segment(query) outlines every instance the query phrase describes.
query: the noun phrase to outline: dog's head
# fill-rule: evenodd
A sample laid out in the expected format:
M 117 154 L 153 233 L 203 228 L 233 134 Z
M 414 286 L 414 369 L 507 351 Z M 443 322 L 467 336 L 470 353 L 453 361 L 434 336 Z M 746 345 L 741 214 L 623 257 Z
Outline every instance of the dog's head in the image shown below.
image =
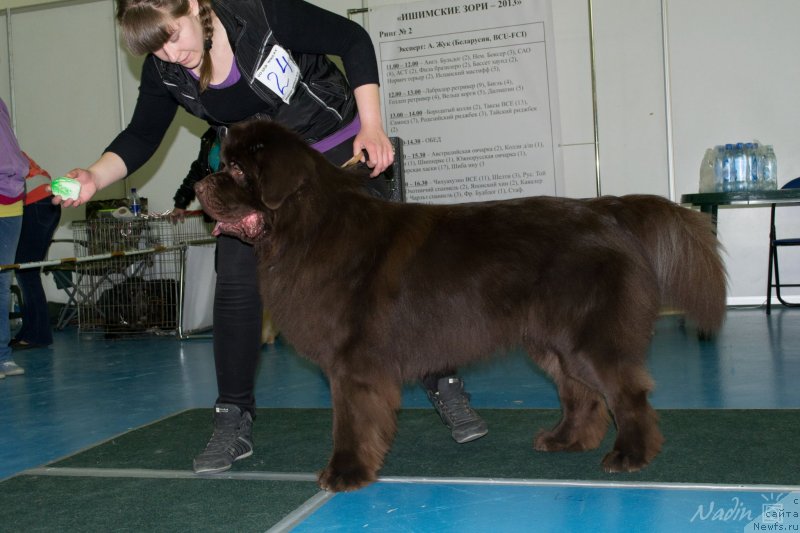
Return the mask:
M 286 200 L 302 188 L 314 171 L 316 163 L 315 155 L 301 138 L 280 125 L 264 119 L 259 119 L 237 124 L 230 128 L 222 144 L 221 153 L 222 166 L 219 172 L 209 175 L 194 186 L 197 196 L 204 210 L 219 223 L 215 232 L 228 234 L 250 243 L 258 242 L 268 234 L 268 219 L 273 211 L 279 210 Z

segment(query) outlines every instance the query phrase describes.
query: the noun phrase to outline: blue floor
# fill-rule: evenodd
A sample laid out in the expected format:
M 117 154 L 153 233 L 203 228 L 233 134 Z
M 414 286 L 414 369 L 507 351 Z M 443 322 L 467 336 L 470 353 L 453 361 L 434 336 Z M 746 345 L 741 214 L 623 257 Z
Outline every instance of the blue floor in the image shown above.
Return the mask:
M 800 487 L 715 487 L 556 485 L 524 480 L 513 484 L 443 480 L 420 480 L 416 482 L 380 482 L 359 492 L 332 496 L 296 527 L 295 531 L 732 531 L 763 531 L 749 521 L 760 520 L 763 506 L 778 501 L 788 510 L 798 498 L 780 499 Z M 172 337 L 151 337 L 108 341 L 100 335 L 81 335 L 72 327 L 57 333 L 53 347 L 19 352 L 14 356 L 27 374 L 0 379 L 0 479 L 73 453 L 124 432 L 188 408 L 211 406 L 216 396 L 211 340 L 205 339 L 179 341 Z M 683 330 L 679 317 L 664 317 L 657 323 L 648 364 L 658 385 L 651 398 L 656 408 L 800 408 L 800 309 L 777 308 L 769 318 L 762 309 L 730 309 L 725 327 L 715 342 L 699 342 L 691 329 Z M 546 408 L 559 406 L 553 385 L 520 353 L 462 370 L 475 407 Z M 264 349 L 257 393 L 259 407 L 329 407 L 328 387 L 317 369 L 281 343 Z M 430 407 L 422 390 L 410 385 L 404 393 L 404 407 Z M 800 531 L 800 519 L 787 516 L 783 531 Z M 450 438 L 444 425 L 441 438 Z
M 628 532 L 657 533 L 759 531 L 753 524 L 761 525 L 762 506 L 769 501 L 781 502 L 787 512 L 797 496 L 787 498 L 788 493 L 766 493 L 772 497 L 765 499 L 763 492 L 728 492 L 704 490 L 658 489 L 603 487 L 517 486 L 447 484 L 413 485 L 380 482 L 354 494 L 339 495 L 293 530 L 298 533 L 346 532 L 360 530 L 398 533 L 437 531 L 510 533 L 527 532 Z M 789 520 L 784 520 L 785 531 L 799 531 Z

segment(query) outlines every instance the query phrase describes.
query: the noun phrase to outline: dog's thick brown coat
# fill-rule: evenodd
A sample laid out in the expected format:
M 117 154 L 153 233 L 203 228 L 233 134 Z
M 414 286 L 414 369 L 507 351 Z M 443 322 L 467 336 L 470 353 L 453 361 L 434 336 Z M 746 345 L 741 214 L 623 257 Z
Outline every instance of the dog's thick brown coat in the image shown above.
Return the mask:
M 645 356 L 659 310 L 664 306 L 683 309 L 706 334 L 719 329 L 725 312 L 725 274 L 708 217 L 658 197 L 642 195 L 581 200 L 548 197 L 459 205 L 395 204 L 371 197 L 361 187 L 363 176 L 334 167 L 293 134 L 272 123 L 257 120 L 232 128 L 222 147 L 226 169 L 201 181 L 195 188 L 204 207 L 224 231 L 254 243 L 259 257 L 259 273 L 263 298 L 281 332 L 300 353 L 319 364 L 329 380 L 333 404 L 334 450 L 319 478 L 322 487 L 335 491 L 355 489 L 375 480 L 394 437 L 403 382 L 522 347 L 556 381 L 562 407 L 562 419 L 555 428 L 540 432 L 533 443 L 537 451 L 584 450 L 599 447 L 612 415 L 617 431 L 616 442 L 601 464 L 606 471 L 637 471 L 658 454 L 663 440 L 647 396 L 653 385 L 645 366 Z

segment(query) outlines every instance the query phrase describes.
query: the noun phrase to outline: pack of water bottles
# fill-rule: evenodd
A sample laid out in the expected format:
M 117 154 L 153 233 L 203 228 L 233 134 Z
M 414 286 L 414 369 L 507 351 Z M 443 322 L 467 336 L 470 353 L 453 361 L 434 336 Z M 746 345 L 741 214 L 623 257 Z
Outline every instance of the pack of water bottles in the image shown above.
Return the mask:
M 707 163 L 713 173 L 713 192 L 728 192 L 762 190 L 777 190 L 777 161 L 772 145 L 763 145 L 757 142 L 739 142 L 716 146 L 707 153 Z M 704 188 L 711 189 L 710 183 Z

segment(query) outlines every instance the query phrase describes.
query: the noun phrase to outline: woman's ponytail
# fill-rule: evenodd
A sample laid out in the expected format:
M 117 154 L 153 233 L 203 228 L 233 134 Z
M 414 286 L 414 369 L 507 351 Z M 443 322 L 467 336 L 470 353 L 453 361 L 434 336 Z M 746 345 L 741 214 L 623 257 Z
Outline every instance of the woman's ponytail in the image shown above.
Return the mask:
M 199 76 L 199 84 L 201 92 L 205 90 L 211 82 L 212 74 L 212 61 L 210 51 L 213 44 L 213 20 L 212 16 L 213 12 L 209 0 L 198 0 L 200 20 L 203 32 L 204 44 L 204 54 L 201 62 Z

